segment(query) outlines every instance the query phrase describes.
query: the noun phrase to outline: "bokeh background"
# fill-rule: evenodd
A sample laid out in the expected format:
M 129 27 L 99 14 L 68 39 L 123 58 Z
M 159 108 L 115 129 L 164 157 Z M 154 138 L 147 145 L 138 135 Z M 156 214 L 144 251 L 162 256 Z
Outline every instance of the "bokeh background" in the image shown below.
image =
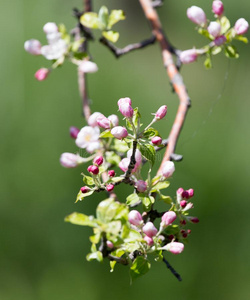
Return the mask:
M 179 186 L 195 189 L 194 208 L 193 214 L 200 218 L 200 224 L 191 226 L 190 242 L 183 254 L 176 256 L 168 254 L 168 259 L 183 277 L 183 283 L 178 282 L 162 263 L 153 263 L 150 272 L 130 286 L 128 267 L 118 266 L 114 273 L 110 273 L 108 263 L 87 262 L 85 258 L 90 246 L 88 238 L 91 232 L 89 228 L 74 226 L 64 222 L 64 217 L 74 211 L 94 214 L 95 206 L 105 195 L 94 196 L 82 203 L 74 204 L 75 196 L 81 185 L 81 168 L 70 170 L 62 168 L 58 162 L 61 152 L 75 152 L 76 148 L 73 140 L 69 138 L 68 130 L 71 125 L 81 127 L 86 124 L 81 115 L 81 105 L 78 93 L 76 68 L 69 64 L 56 71 L 45 82 L 37 82 L 33 75 L 38 68 L 50 66 L 42 57 L 32 57 L 23 50 L 24 41 L 34 37 L 45 43 L 42 27 L 48 21 L 65 24 L 69 29 L 74 27 L 75 22 L 71 12 L 73 7 L 82 8 L 82 1 L 78 0 L 19 0 L 1 1 L 0 19 L 1 23 L 1 101 L 0 118 L 1 122 L 0 239 L 0 300 L 63 300 L 140 299 L 207 300 L 214 299 L 241 300 L 250 299 L 250 270 L 249 249 L 250 243 L 249 154 L 250 150 L 249 127 L 249 91 L 250 57 L 249 46 L 236 42 L 240 55 L 239 60 L 228 60 L 222 54 L 215 58 L 213 70 L 206 71 L 202 64 L 203 58 L 191 65 L 183 67 L 182 72 L 192 100 L 192 104 L 176 152 L 184 155 L 184 161 L 177 164 L 169 192 L 173 196 Z M 101 111 L 106 114 L 116 113 L 116 102 L 120 97 L 131 96 L 134 106 L 139 106 L 146 124 L 158 107 L 164 104 L 168 104 L 168 117 L 156 126 L 167 137 L 178 105 L 177 96 L 173 94 L 162 63 L 158 45 L 154 45 L 116 60 L 110 52 L 96 41 L 90 45 L 91 52 L 99 67 L 98 73 L 89 75 L 89 88 L 93 111 Z M 201 46 L 205 40 L 194 31 L 194 25 L 186 17 L 186 9 L 192 5 L 202 6 L 206 10 L 208 18 L 212 19 L 211 1 L 178 0 L 174 1 L 165 1 L 165 5 L 159 11 L 165 31 L 174 45 L 181 49 L 188 49 L 194 45 Z M 97 0 L 93 2 L 95 11 L 104 3 L 111 9 L 120 8 L 125 10 L 127 19 L 116 26 L 121 35 L 118 46 L 122 47 L 129 43 L 137 42 L 150 36 L 149 27 L 143 16 L 138 1 Z M 224 0 L 226 14 L 233 23 L 241 16 L 250 21 L 250 2 L 243 0 Z M 123 198 L 124 190 L 117 189 L 118 194 Z

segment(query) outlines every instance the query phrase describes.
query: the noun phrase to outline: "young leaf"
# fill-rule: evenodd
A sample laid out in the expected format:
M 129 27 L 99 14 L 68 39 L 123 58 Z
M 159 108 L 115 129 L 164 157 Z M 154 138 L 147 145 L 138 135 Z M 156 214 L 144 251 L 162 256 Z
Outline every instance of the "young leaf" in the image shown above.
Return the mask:
M 81 189 L 77 195 L 77 197 L 75 203 L 77 203 L 79 201 L 85 200 L 83 199 L 93 194 L 95 192 L 92 190 L 86 193 L 82 193 L 81 191 Z
M 221 30 L 222 34 L 226 33 L 226 31 L 230 28 L 231 24 L 230 26 L 230 21 L 228 20 L 226 16 L 222 16 L 220 20 L 221 28 Z
M 170 183 L 167 181 L 163 181 L 165 182 L 159 182 L 155 185 L 153 186 L 150 192 L 152 193 L 153 192 L 157 192 L 159 190 L 164 189 L 168 187 L 169 187 Z
M 67 222 L 69 222 L 76 225 L 87 226 L 93 227 L 97 226 L 97 220 L 96 220 L 92 217 L 85 215 L 81 213 L 79 213 L 75 212 L 71 214 L 67 216 L 66 216 L 64 220 Z
M 141 256 L 138 256 L 133 262 L 131 267 L 130 269 L 130 273 L 132 281 L 145 274 L 149 271 L 151 265 L 150 264 L 148 260 Z
M 87 185 L 91 185 L 89 186 L 94 185 L 94 181 L 92 177 L 88 176 L 87 176 L 83 174 L 83 182 Z
M 153 163 L 154 165 L 156 152 L 153 145 L 147 143 L 143 144 L 140 143 L 139 145 L 139 149 L 142 155 L 143 156 L 148 160 L 150 161 L 153 166 Z
M 86 13 L 85 13 L 80 17 L 80 21 L 83 26 L 94 29 L 99 29 L 101 24 L 99 19 L 97 13 L 92 12 L 88 12 Z
M 225 55 L 230 58 L 238 58 L 239 56 L 239 55 L 235 46 L 231 45 L 229 45 L 225 47 Z
M 86 257 L 87 261 L 97 260 L 98 262 L 102 262 L 103 260 L 103 256 L 101 252 L 99 251 L 95 251 L 97 252 L 89 253 Z
M 125 19 L 125 16 L 124 11 L 120 10 L 112 10 L 109 17 L 108 22 L 108 29 L 111 29 L 113 25 L 120 21 Z
M 99 11 L 98 17 L 100 21 L 100 24 L 102 24 L 100 29 L 102 29 L 102 30 L 106 28 L 107 28 L 108 23 L 109 15 L 107 7 L 103 6 L 102 6 Z
M 234 38 L 247 44 L 248 42 L 248 41 L 247 37 L 240 35 L 236 35 Z
M 204 63 L 204 66 L 208 69 L 212 68 L 212 64 L 211 57 L 210 55 L 207 55 L 207 57 Z
M 129 205 L 137 205 L 135 204 L 140 203 L 140 199 L 138 195 L 135 193 L 133 193 L 129 195 L 126 199 L 126 204 Z
M 106 158 L 107 162 L 108 162 L 112 165 L 118 165 L 121 160 L 120 156 L 116 154 L 116 153 L 112 151 L 108 151 L 107 153 L 106 151 Z
M 102 34 L 106 39 L 114 43 L 117 42 L 118 38 L 119 40 L 119 34 L 118 32 L 109 30 L 110 31 L 103 31 Z
M 148 128 L 145 132 L 144 130 L 143 137 L 148 138 L 146 139 L 153 138 L 155 136 L 160 136 L 158 131 L 156 129 L 149 127 L 151 128 Z
M 116 139 L 114 141 L 114 148 L 117 152 L 121 152 L 124 153 L 128 151 L 129 149 L 129 148 L 126 142 Z
M 142 200 L 143 207 L 145 211 L 149 211 L 150 210 L 152 205 L 155 201 L 154 197 L 150 196 L 151 197 L 140 197 L 141 202 Z
M 102 138 L 113 138 L 115 137 L 111 134 L 110 130 L 106 130 L 102 132 L 101 133 L 99 137 Z

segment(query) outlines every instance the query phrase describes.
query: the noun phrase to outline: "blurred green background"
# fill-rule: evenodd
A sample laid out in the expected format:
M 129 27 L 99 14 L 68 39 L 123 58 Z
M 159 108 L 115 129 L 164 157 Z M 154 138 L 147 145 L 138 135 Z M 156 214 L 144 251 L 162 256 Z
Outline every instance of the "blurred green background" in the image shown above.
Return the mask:
M 76 152 L 74 140 L 69 139 L 68 128 L 73 125 L 80 127 L 86 125 L 81 116 L 81 105 L 78 93 L 76 68 L 69 64 L 51 74 L 47 81 L 37 82 L 33 75 L 38 68 L 50 66 L 42 57 L 32 57 L 23 50 L 24 40 L 36 38 L 45 43 L 42 27 L 48 21 L 63 23 L 70 29 L 76 24 L 71 12 L 73 7 L 82 8 L 82 0 L 48 0 L 39 1 L 25 0 L 1 1 L 1 106 L 0 113 L 2 142 L 0 150 L 1 165 L 0 196 L 0 300 L 63 300 L 140 299 L 207 300 L 214 299 L 241 300 L 250 299 L 250 271 L 249 248 L 250 244 L 249 201 L 249 154 L 250 150 L 249 127 L 249 95 L 250 55 L 249 46 L 236 42 L 240 55 L 239 60 L 229 60 L 220 55 L 214 59 L 214 68 L 208 71 L 202 66 L 203 58 L 191 65 L 183 67 L 182 72 L 192 100 L 192 104 L 176 152 L 184 155 L 183 162 L 176 164 L 176 169 L 169 192 L 173 196 L 177 187 L 195 188 L 194 209 L 193 214 L 200 218 L 200 224 L 191 226 L 190 242 L 183 254 L 176 256 L 168 254 L 168 259 L 183 277 L 182 284 L 172 276 L 163 263 L 153 263 L 150 272 L 130 286 L 128 268 L 118 266 L 114 273 L 110 273 L 108 264 L 89 263 L 84 259 L 90 248 L 90 229 L 71 225 L 63 221 L 65 216 L 74 211 L 93 214 L 97 204 L 105 195 L 100 195 L 91 198 L 82 203 L 74 204 L 75 196 L 81 184 L 81 168 L 70 170 L 62 168 L 58 162 L 61 152 Z M 89 75 L 89 87 L 93 111 L 101 111 L 106 114 L 117 113 L 116 102 L 120 97 L 130 96 L 134 107 L 139 106 L 146 125 L 158 107 L 164 104 L 168 104 L 168 117 L 157 125 L 158 129 L 167 136 L 176 112 L 178 101 L 172 91 L 162 63 L 158 45 L 154 45 L 116 60 L 106 48 L 96 42 L 90 45 L 92 54 L 99 67 L 99 72 Z M 186 17 L 186 9 L 192 5 L 202 6 L 206 10 L 208 18 L 212 19 L 211 1 L 178 0 L 174 1 L 165 1 L 165 5 L 159 11 L 166 33 L 174 45 L 182 50 L 203 45 L 204 39 L 194 31 L 194 25 Z M 95 11 L 104 3 L 111 9 L 120 8 L 125 10 L 127 19 L 116 26 L 122 35 L 117 45 L 122 47 L 129 43 L 137 42 L 150 36 L 149 27 L 143 16 L 138 1 L 97 0 L 93 2 Z M 241 16 L 250 21 L 250 1 L 224 0 L 226 14 L 233 23 Z M 124 191 L 118 188 L 118 194 L 122 197 Z

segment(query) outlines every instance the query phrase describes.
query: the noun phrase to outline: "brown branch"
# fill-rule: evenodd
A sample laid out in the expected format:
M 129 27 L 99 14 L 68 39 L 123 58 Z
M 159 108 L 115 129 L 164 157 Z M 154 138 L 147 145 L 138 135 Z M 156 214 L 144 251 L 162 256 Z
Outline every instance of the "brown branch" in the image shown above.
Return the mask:
M 141 49 L 147 46 L 155 43 L 156 39 L 154 35 L 150 38 L 142 41 L 141 42 L 128 45 L 125 47 L 121 49 L 122 48 L 117 48 L 114 44 L 110 43 L 106 38 L 102 37 L 101 37 L 99 41 L 109 49 L 110 49 L 113 54 L 114 54 L 116 58 L 118 58 L 123 55 L 135 50 L 140 49 Z
M 175 91 L 179 98 L 179 107 L 169 137 L 167 148 L 160 167 L 157 174 L 160 175 L 164 162 L 170 160 L 172 154 L 174 153 L 177 141 L 184 123 L 187 112 L 190 105 L 190 99 L 188 95 L 182 78 L 178 70 L 178 69 L 174 63 L 172 53 L 176 52 L 171 45 L 167 39 L 163 31 L 158 15 L 156 11 L 152 6 L 152 2 L 149 0 L 139 0 L 145 15 L 149 22 L 152 28 L 152 31 L 156 38 L 159 43 L 161 49 L 163 62 L 167 70 L 168 75 Z
M 176 278 L 180 281 L 182 281 L 182 279 L 179 273 L 177 273 L 177 272 L 170 264 L 163 256 L 163 262 L 165 263 L 167 267 Z

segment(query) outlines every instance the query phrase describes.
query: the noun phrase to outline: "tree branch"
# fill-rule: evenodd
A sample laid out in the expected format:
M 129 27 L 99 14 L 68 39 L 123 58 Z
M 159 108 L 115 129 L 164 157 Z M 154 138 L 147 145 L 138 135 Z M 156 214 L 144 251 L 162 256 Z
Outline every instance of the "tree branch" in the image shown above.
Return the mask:
M 170 264 L 163 256 L 163 261 L 166 265 L 167 267 L 176 278 L 180 281 L 182 281 L 182 280 L 181 276 L 177 272 Z
M 151 44 L 154 44 L 156 40 L 155 36 L 153 35 L 151 38 L 144 40 L 141 42 L 128 45 L 125 47 L 121 49 L 122 48 L 117 48 L 114 44 L 110 43 L 106 38 L 102 37 L 101 37 L 99 41 L 109 49 L 110 49 L 113 54 L 118 58 L 123 55 L 135 50 L 144 48 L 145 47 Z
M 187 93 L 182 77 L 179 72 L 173 60 L 172 53 L 176 53 L 176 51 L 171 45 L 167 39 L 163 31 L 158 15 L 156 11 L 152 6 L 152 2 L 149 0 L 139 0 L 143 10 L 146 17 L 150 23 L 152 29 L 152 33 L 156 36 L 156 38 L 159 43 L 161 49 L 163 62 L 167 70 L 168 75 L 175 91 L 179 98 L 179 107 L 168 139 L 168 143 L 165 154 L 162 161 L 161 165 L 157 173 L 159 175 L 161 172 L 164 162 L 170 160 L 171 156 L 174 152 L 176 147 L 177 141 L 184 123 L 187 112 L 190 105 L 190 99 Z
M 129 177 L 130 177 L 131 174 L 133 169 L 134 169 L 136 162 L 135 156 L 136 152 L 137 145 L 137 141 L 133 141 L 133 145 L 132 154 L 130 160 L 130 161 L 127 172 L 126 171 L 125 177 L 123 181 L 124 182 L 130 181 Z

